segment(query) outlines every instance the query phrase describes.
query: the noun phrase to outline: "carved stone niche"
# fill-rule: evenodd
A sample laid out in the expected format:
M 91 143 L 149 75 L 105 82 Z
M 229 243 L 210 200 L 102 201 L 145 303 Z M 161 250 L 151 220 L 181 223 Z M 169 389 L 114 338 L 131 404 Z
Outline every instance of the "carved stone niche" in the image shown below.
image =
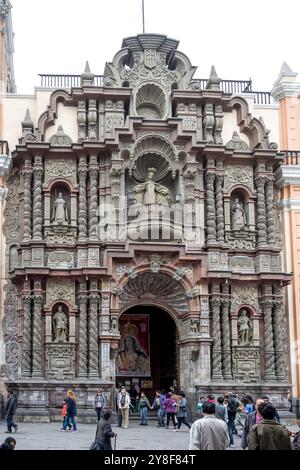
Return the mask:
M 75 376 L 75 344 L 54 344 L 47 344 L 46 349 L 46 379 L 62 380 L 73 379 Z
M 68 190 L 65 186 L 60 185 L 53 187 L 51 192 L 50 215 L 50 222 L 51 226 L 68 226 L 70 223 L 70 194 Z
M 260 349 L 256 347 L 250 347 L 246 348 L 238 346 L 233 347 L 233 375 L 235 380 L 247 383 L 255 383 L 260 381 Z

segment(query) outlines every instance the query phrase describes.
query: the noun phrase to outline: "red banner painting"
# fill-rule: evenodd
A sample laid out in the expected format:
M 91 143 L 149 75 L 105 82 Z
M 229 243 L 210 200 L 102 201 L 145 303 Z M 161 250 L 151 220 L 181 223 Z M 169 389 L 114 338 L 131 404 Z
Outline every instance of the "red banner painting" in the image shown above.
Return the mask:
M 150 363 L 149 329 L 149 315 L 129 315 L 123 314 L 120 319 L 120 328 L 121 338 L 118 351 L 116 365 L 116 375 L 121 376 L 127 376 L 142 377 L 151 376 Z

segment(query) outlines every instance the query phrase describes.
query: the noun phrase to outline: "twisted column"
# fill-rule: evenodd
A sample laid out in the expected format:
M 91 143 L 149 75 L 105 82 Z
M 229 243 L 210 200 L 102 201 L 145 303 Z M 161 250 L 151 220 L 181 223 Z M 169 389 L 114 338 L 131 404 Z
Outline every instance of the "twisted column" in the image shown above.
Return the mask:
M 42 208 L 42 188 L 43 168 L 42 161 L 41 157 L 35 157 L 33 172 L 34 185 L 33 208 L 33 240 L 37 241 L 42 240 L 43 219 Z
M 224 241 L 224 235 L 225 231 L 224 230 L 225 226 L 224 221 L 224 217 L 223 196 L 223 188 L 224 176 L 222 175 L 216 175 L 216 215 L 217 237 L 217 241 L 223 243 Z
M 92 155 L 90 162 L 89 168 L 90 184 L 90 188 L 89 221 L 89 236 L 90 240 L 97 240 L 98 216 L 97 217 L 98 205 L 98 170 L 97 157 Z
M 232 379 L 231 351 L 230 342 L 230 330 L 229 307 L 229 300 L 223 300 L 221 306 L 221 320 L 222 342 L 222 367 L 223 375 L 224 379 Z
M 31 197 L 32 171 L 31 163 L 28 161 L 25 165 L 22 173 L 23 175 L 24 186 L 23 221 L 23 237 L 24 241 L 30 241 L 32 234 L 32 201 Z
M 99 370 L 98 359 L 99 355 L 98 346 L 98 311 L 99 297 L 97 293 L 92 291 L 89 297 L 89 316 L 88 329 L 89 351 L 88 355 L 89 371 L 89 377 L 99 377 Z
M 212 380 L 218 380 L 222 379 L 222 359 L 221 340 L 220 317 L 220 306 L 221 302 L 220 299 L 214 299 L 211 301 L 212 311 L 212 335 L 214 340 L 212 348 Z
M 264 319 L 264 340 L 265 370 L 265 380 L 275 380 L 275 368 L 274 347 L 273 343 L 274 339 L 273 336 L 272 313 L 272 300 L 266 300 L 262 302 Z
M 88 299 L 86 289 L 86 283 L 82 283 L 80 286 L 80 291 L 78 296 L 79 308 L 79 329 L 80 333 L 79 340 L 79 377 L 87 377 L 88 373 L 88 348 L 87 325 L 87 307 Z
M 42 377 L 42 348 L 41 344 L 42 336 L 42 312 L 43 298 L 41 294 L 35 294 L 33 298 L 33 352 L 32 365 L 33 363 L 32 372 L 32 377 Z
M 285 345 L 287 341 L 286 334 L 286 325 L 284 312 L 283 308 L 284 306 L 283 301 L 274 301 L 274 338 L 275 360 L 275 364 L 276 376 L 278 380 L 283 381 L 287 380 L 287 365 L 286 356 Z
M 265 177 L 259 177 L 255 180 L 257 191 L 257 245 L 262 245 L 266 244 L 267 240 L 266 223 L 266 215 L 265 192 Z
M 268 178 L 266 181 L 266 212 L 267 234 L 267 238 L 268 244 L 273 245 L 275 245 L 275 216 L 273 202 L 274 197 L 273 192 L 273 178 Z
M 215 173 L 206 173 L 205 178 L 206 182 L 207 216 L 207 244 L 216 243 L 216 225 L 215 202 L 214 183 L 215 177 Z
M 23 315 L 23 326 L 22 349 L 22 377 L 31 377 L 31 335 L 32 331 L 31 310 L 31 295 L 27 295 L 23 297 L 24 314 Z
M 79 191 L 79 211 L 78 215 L 79 237 L 79 241 L 86 241 L 87 237 L 87 199 L 86 184 L 87 174 L 86 157 L 80 157 L 80 161 L 78 167 Z

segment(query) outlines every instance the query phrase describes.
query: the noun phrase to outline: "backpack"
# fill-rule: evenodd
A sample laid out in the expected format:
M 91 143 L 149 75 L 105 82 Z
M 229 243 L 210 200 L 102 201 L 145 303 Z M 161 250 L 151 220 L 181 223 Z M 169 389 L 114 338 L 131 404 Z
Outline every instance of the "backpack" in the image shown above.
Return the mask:
M 120 401 L 121 408 L 122 407 L 126 406 L 125 405 L 126 399 L 126 395 L 124 394 L 122 394 Z

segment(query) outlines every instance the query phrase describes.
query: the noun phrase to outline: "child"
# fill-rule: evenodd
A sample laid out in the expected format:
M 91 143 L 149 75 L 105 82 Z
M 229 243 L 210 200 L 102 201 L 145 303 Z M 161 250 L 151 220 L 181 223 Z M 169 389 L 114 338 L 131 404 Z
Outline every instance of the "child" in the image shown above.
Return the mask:
M 61 414 L 63 421 L 63 428 L 65 424 L 67 419 L 67 404 L 65 400 L 63 400 L 63 405 L 62 409 Z M 68 426 L 68 427 L 70 431 L 72 427 L 70 423 Z

